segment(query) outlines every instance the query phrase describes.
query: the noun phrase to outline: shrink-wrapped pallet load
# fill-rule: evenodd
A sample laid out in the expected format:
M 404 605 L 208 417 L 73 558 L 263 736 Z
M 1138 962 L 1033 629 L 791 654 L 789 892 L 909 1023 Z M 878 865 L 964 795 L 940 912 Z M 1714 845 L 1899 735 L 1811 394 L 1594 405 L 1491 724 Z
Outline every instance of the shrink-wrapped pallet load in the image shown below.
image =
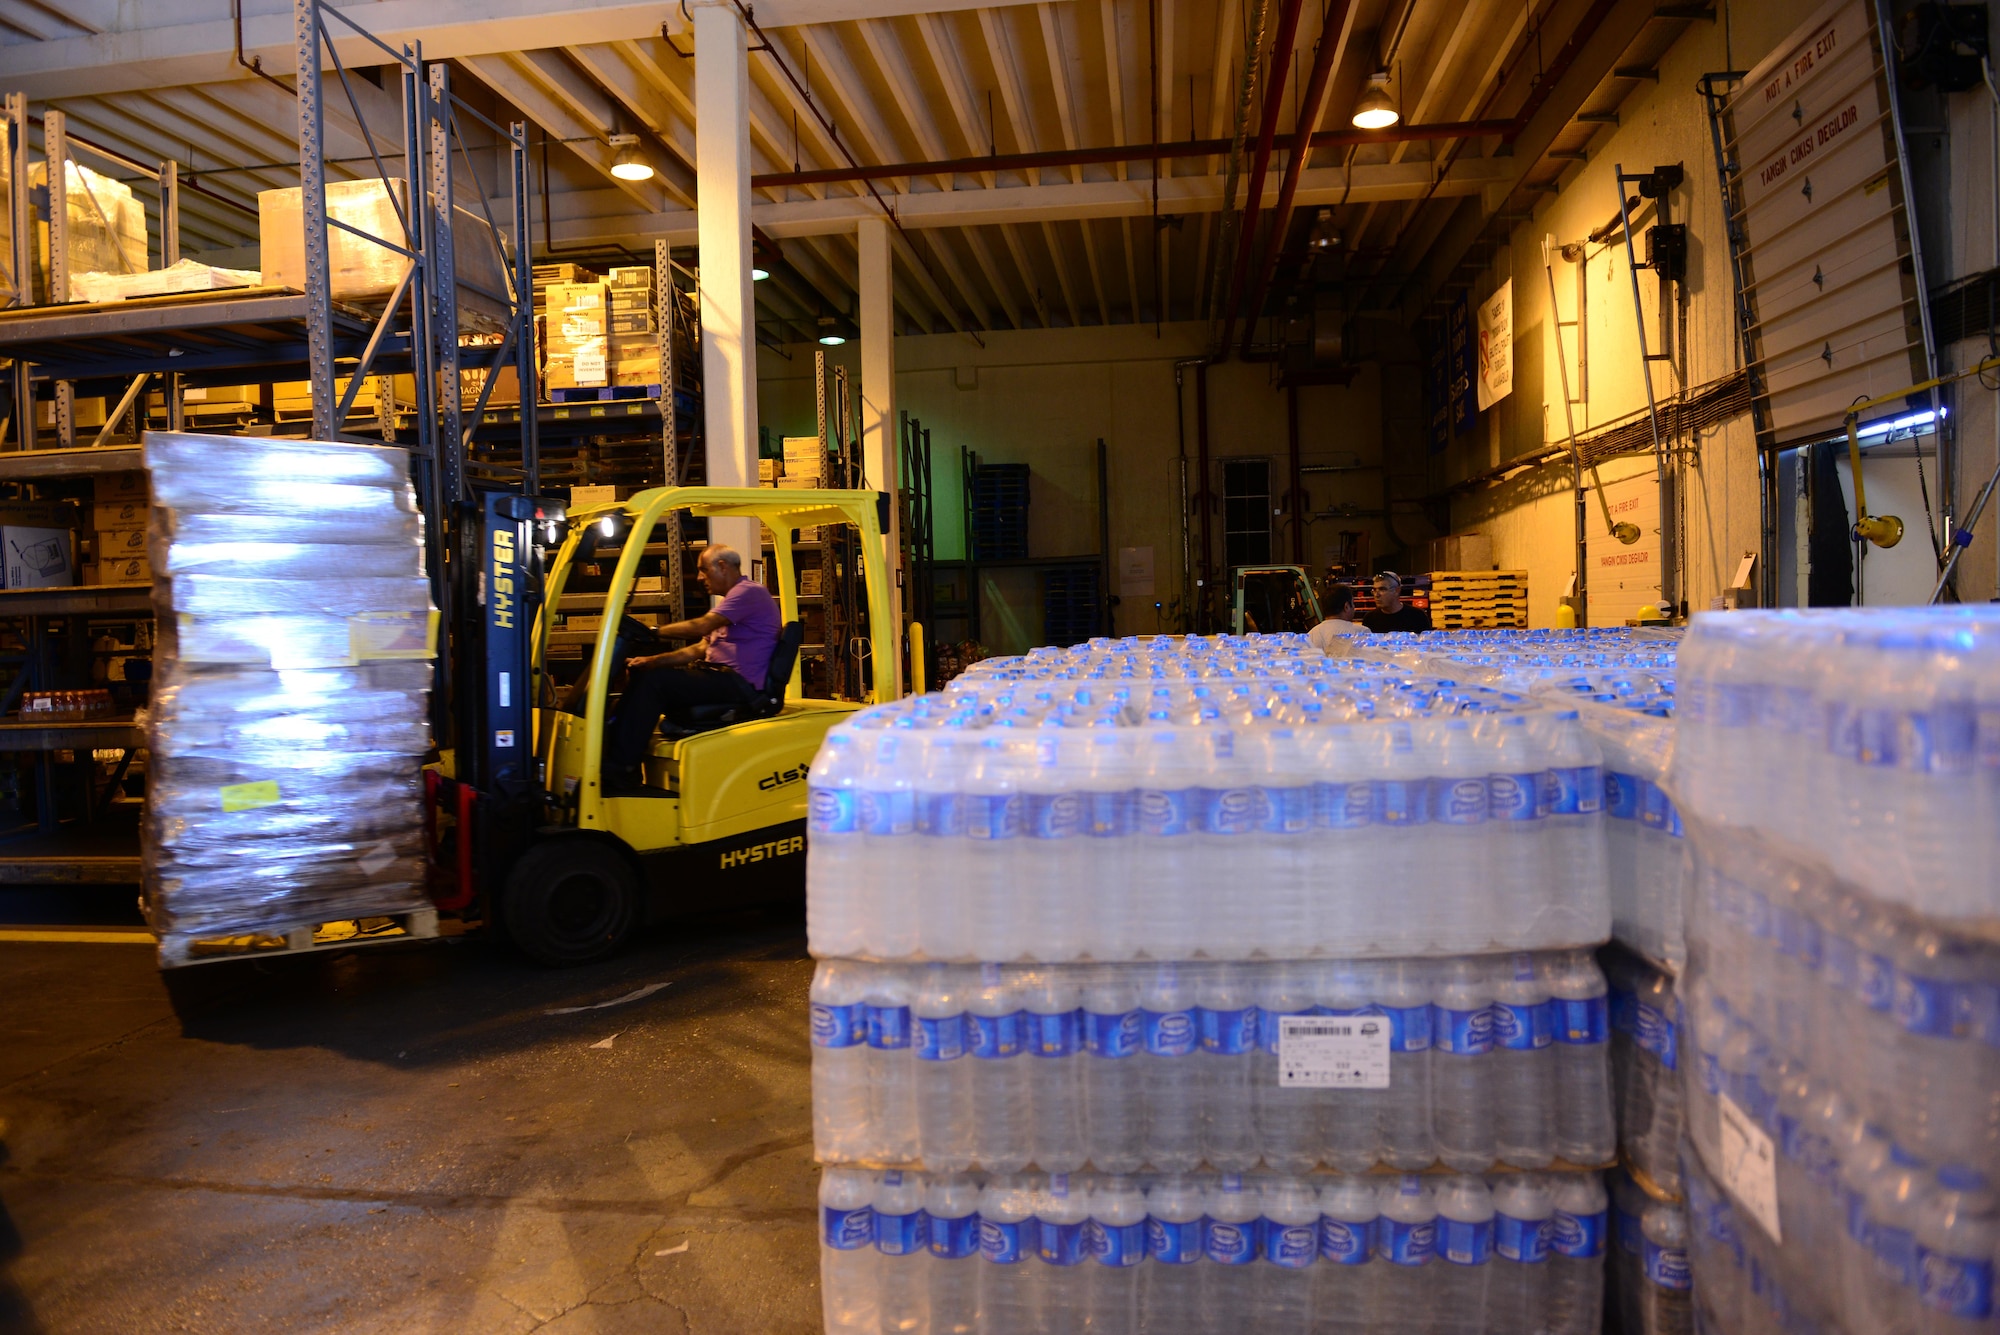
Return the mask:
M 165 964 L 185 961 L 196 940 L 250 933 L 284 934 L 328 921 L 411 912 L 425 908 L 421 764 L 431 742 L 426 713 L 437 622 L 422 564 L 422 527 L 402 450 L 358 445 L 148 432 L 144 444 L 156 513 L 152 539 L 160 631 L 147 736 L 152 759 L 144 857 L 145 893 Z

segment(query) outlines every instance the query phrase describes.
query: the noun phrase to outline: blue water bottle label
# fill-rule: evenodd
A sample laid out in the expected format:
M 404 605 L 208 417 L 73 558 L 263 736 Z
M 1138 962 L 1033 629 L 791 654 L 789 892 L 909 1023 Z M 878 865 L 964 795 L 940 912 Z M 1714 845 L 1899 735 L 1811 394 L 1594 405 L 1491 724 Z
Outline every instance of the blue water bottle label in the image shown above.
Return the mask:
M 1650 1240 L 1643 1240 L 1642 1269 L 1647 1279 L 1658 1288 L 1676 1291 L 1686 1291 L 1692 1287 L 1691 1271 L 1686 1249 L 1662 1247 Z
M 1704 1092 L 1711 1096 L 1719 1094 L 1722 1087 L 1722 1076 L 1718 1053 L 1703 1050 L 1700 1054 L 1700 1075 Z
M 1144 1044 L 1145 1030 L 1144 1013 L 1136 1010 L 1118 1014 L 1102 1014 L 1088 1011 L 1084 1015 L 1084 1039 L 1087 1050 L 1094 1056 L 1115 1059 L 1135 1055 Z
M 1198 802 L 1191 790 L 1169 790 L 1147 789 L 1138 793 L 1137 814 L 1137 832 L 1146 837 L 1171 837 L 1189 834 L 1194 829 Z
M 1014 838 L 1019 836 L 1019 798 L 1013 794 L 968 794 L 962 796 L 960 804 L 965 837 L 977 840 L 993 840 Z
M 1668 823 L 1668 810 L 1670 803 L 1664 790 L 1649 780 L 1641 780 L 1639 819 L 1646 827 L 1664 831 Z
M 1043 1262 L 1054 1265 L 1069 1266 L 1080 1264 L 1087 1254 L 1085 1222 L 1053 1223 L 1045 1220 L 1040 1222 L 1039 1254 Z
M 1266 1259 L 1281 1268 L 1300 1269 L 1309 1265 L 1317 1258 L 1319 1250 L 1319 1230 L 1317 1223 L 1282 1225 L 1266 1219 L 1264 1223 L 1263 1251 Z
M 1023 1250 L 1023 1230 L 1036 1230 L 1036 1222 L 1032 1219 L 1020 1222 L 1002 1222 L 981 1218 L 979 1224 L 979 1252 L 986 1261 L 999 1264 L 1012 1264 L 1021 1262 L 1028 1253 Z
M 1224 789 L 1203 789 L 1203 830 L 1211 835 L 1234 836 L 1246 835 L 1255 831 L 1262 820 L 1262 792 L 1256 788 L 1236 787 Z
M 822 1236 L 825 1245 L 836 1250 L 858 1250 L 872 1246 L 874 1239 L 873 1206 L 863 1206 L 855 1209 L 822 1208 Z
M 1549 1248 L 1555 1253 L 1569 1258 L 1588 1259 L 1602 1255 L 1605 1249 L 1607 1222 L 1607 1211 L 1601 1211 L 1587 1215 L 1577 1215 L 1557 1210 L 1549 1221 Z
M 1906 763 L 1911 769 L 1938 774 L 1953 775 L 1970 773 L 1976 764 L 1978 751 L 1978 715 L 1976 707 L 1969 702 L 1939 702 L 1926 712 L 1918 712 L 1907 716 L 1907 735 L 1904 750 Z
M 1374 797 L 1371 784 L 1364 782 L 1336 783 L 1320 782 L 1314 785 L 1314 822 L 1323 829 L 1352 829 L 1368 827 L 1372 820 Z
M 810 833 L 815 836 L 854 833 L 857 827 L 857 803 L 853 790 L 826 788 L 815 788 L 810 791 L 808 807 Z
M 878 1049 L 902 1049 L 911 1046 L 911 1014 L 908 1006 L 871 1006 L 866 1007 L 867 1042 L 870 1047 Z
M 1887 957 L 1873 952 L 1862 951 L 1858 953 L 1859 995 L 1869 1008 L 1878 1012 L 1889 1012 L 1893 1008 L 1895 971 L 1892 963 Z
M 915 802 L 915 828 L 920 835 L 936 838 L 957 838 L 964 834 L 964 811 L 960 796 L 955 793 L 938 793 L 926 792 L 917 794 Z
M 887 837 L 907 835 L 913 831 L 914 817 L 913 795 L 907 790 L 885 790 L 863 789 L 860 794 L 859 822 L 864 832 L 872 837 Z
M 1145 1221 L 1122 1225 L 1107 1225 L 1091 1220 L 1087 1241 L 1092 1255 L 1099 1264 L 1117 1268 L 1136 1266 L 1145 1261 L 1150 1249 Z
M 1871 1220 L 1868 1230 L 1868 1240 L 1879 1266 L 1900 1284 L 1914 1285 L 1917 1280 L 1915 1236 L 1909 1230 L 1885 1225 L 1878 1220 Z
M 1302 834 L 1313 828 L 1313 787 L 1309 785 L 1267 786 L 1261 789 L 1261 818 L 1259 827 L 1262 832 L 1273 834 Z
M 1630 1035 L 1635 1034 L 1638 1001 L 1636 993 L 1613 986 L 1608 992 L 1609 1006 L 1609 1022 L 1612 1030 Z
M 1320 1256 L 1333 1263 L 1343 1265 L 1360 1265 L 1370 1261 L 1372 1236 L 1376 1226 L 1375 1221 L 1363 1222 L 1344 1221 L 1322 1216 L 1319 1231 Z
M 1487 780 L 1487 819 L 1497 821 L 1530 821 L 1536 819 L 1540 811 L 1539 805 L 1541 776 L 1536 774 L 1491 774 Z
M 1546 1261 L 1550 1250 L 1550 1235 L 1553 1230 L 1553 1219 L 1520 1219 L 1497 1213 L 1494 1222 L 1494 1248 L 1502 1258 L 1519 1263 L 1532 1264 Z
M 1150 1218 L 1146 1222 L 1147 1243 L 1149 1254 L 1164 1264 L 1192 1264 L 1202 1257 L 1202 1221 L 1168 1222 Z
M 1431 1260 L 1436 1249 L 1436 1221 L 1406 1222 L 1383 1217 L 1377 1221 L 1376 1249 L 1384 1259 L 1394 1264 L 1408 1266 L 1422 1265 Z
M 1617 1208 L 1614 1219 L 1617 1240 L 1621 1251 L 1636 1257 L 1642 1253 L 1644 1245 L 1642 1224 L 1638 1215 Z
M 950 1061 L 962 1057 L 966 1050 L 966 1017 L 961 1014 L 939 1017 L 918 1017 L 915 1021 L 915 1054 L 920 1061 Z
M 1451 1263 L 1461 1265 L 1481 1265 L 1491 1261 L 1495 1240 L 1495 1220 L 1465 1221 L 1440 1217 L 1436 1222 L 1436 1248 L 1438 1256 Z
M 1551 1002 L 1555 1038 L 1559 1041 L 1572 1044 L 1594 1044 L 1607 1042 L 1609 1037 L 1609 1000 L 1607 994 L 1579 999 L 1555 999 Z
M 928 1246 L 927 1216 L 920 1210 L 909 1214 L 895 1215 L 875 1214 L 874 1229 L 876 1250 L 886 1255 L 907 1256 L 926 1250 Z
M 1054 1014 L 1031 1013 L 1027 1016 L 1032 1053 L 1037 1056 L 1055 1058 L 1072 1057 L 1080 1050 L 1081 1012 L 1073 1010 Z
M 1895 711 L 1881 708 L 1864 708 L 1857 710 L 1858 740 L 1856 758 L 1862 765 L 1877 766 L 1895 766 L 1899 760 L 1897 743 L 1899 736 L 1898 720 Z
M 1656 1008 L 1644 1003 L 1636 1003 L 1633 1032 L 1634 1039 L 1640 1047 L 1654 1054 L 1667 1069 L 1673 1070 L 1678 1068 L 1677 1030 L 1673 1020 Z
M 1490 1051 L 1493 1044 L 1493 1018 L 1491 1006 L 1468 1011 L 1454 1010 L 1439 1006 L 1434 1008 L 1433 1041 L 1439 1052 L 1463 1056 L 1481 1055 Z
M 1259 1028 L 1257 1007 L 1233 1010 L 1200 1009 L 1201 1045 L 1204 1051 L 1216 1055 L 1240 1055 L 1257 1050 Z
M 1382 1007 L 1391 1024 L 1390 1049 L 1392 1054 L 1408 1054 L 1429 1050 L 1433 1045 L 1434 1037 L 1432 1008 L 1426 1004 L 1412 1007 Z
M 1100 838 L 1116 838 L 1128 836 L 1134 827 L 1133 793 L 1126 791 L 1093 791 L 1088 796 L 1085 818 L 1085 829 L 1090 836 Z
M 1023 1042 L 1021 1013 L 1000 1016 L 967 1015 L 971 1054 L 976 1058 L 985 1059 L 1011 1058 L 1021 1051 Z
M 1993 1314 L 1994 1266 L 1990 1258 L 1955 1257 L 1920 1248 L 1918 1255 L 1918 1294 L 1924 1307 L 1970 1322 L 1983 1322 Z
M 977 1213 L 952 1219 L 930 1217 L 928 1231 L 928 1249 L 934 1257 L 951 1260 L 970 1258 L 980 1251 L 980 1220 Z
M 1545 772 L 1543 778 L 1543 806 L 1548 815 L 1565 816 L 1598 814 L 1603 811 L 1606 788 L 1606 773 L 1598 766 L 1552 768 Z
M 1960 1015 L 1952 983 L 1910 974 L 1898 970 L 1894 975 L 1892 1008 L 1897 1021 L 1906 1032 L 1922 1037 L 1949 1038 L 1953 1036 L 1954 1022 Z
M 1371 813 L 1374 823 L 1387 826 L 1405 826 L 1427 823 L 1429 819 L 1429 781 L 1420 780 L 1383 780 L 1372 785 L 1374 805 Z
M 1084 823 L 1084 806 L 1078 794 L 1071 792 L 1052 793 L 1031 793 L 1023 795 L 1024 819 L 1023 833 L 1027 837 L 1044 840 L 1069 838 L 1081 834 Z
M 1463 826 L 1483 823 L 1488 818 L 1489 798 L 1487 781 L 1479 778 L 1438 778 L 1432 781 L 1431 816 L 1435 823 Z
M 1640 808 L 1640 780 L 1634 776 L 1607 770 L 1604 774 L 1604 809 L 1606 814 L 1614 819 L 1635 820 L 1639 818 Z
M 1496 1003 L 1491 1007 L 1494 1046 L 1516 1051 L 1530 1051 L 1549 1046 L 1553 1040 L 1553 1003 L 1546 1001 L 1529 1005 Z
M 1827 931 L 1823 938 L 1823 969 L 1835 986 L 1848 991 L 1857 990 L 1859 985 L 1859 951 L 1853 940 L 1837 932 Z
M 859 1003 L 847 1005 L 810 1004 L 810 1029 L 812 1045 L 825 1048 L 841 1048 L 859 1045 L 867 1041 L 866 1007 Z
M 1253 1263 L 1257 1258 L 1257 1221 L 1235 1223 L 1204 1219 L 1202 1229 L 1202 1253 L 1209 1261 L 1226 1265 L 1243 1265 Z
M 1200 1045 L 1201 1035 L 1195 1012 L 1186 1010 L 1159 1012 L 1142 1011 L 1145 1049 L 1153 1056 L 1180 1057 L 1189 1055 Z

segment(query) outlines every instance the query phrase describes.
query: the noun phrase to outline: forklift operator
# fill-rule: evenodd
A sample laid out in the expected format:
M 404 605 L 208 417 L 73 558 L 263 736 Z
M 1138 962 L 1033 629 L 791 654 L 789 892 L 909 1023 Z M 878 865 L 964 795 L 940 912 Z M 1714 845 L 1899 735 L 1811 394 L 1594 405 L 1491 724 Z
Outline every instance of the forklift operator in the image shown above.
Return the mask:
M 665 653 L 632 659 L 627 665 L 630 676 L 607 741 L 606 780 L 611 789 L 634 789 L 642 784 L 642 767 L 654 732 L 662 717 L 693 705 L 746 703 L 762 690 L 780 631 L 779 610 L 771 593 L 759 582 L 744 578 L 740 554 L 720 543 L 705 548 L 697 565 L 703 585 L 722 600 L 701 616 L 659 627 L 660 639 L 695 639 L 697 643 Z

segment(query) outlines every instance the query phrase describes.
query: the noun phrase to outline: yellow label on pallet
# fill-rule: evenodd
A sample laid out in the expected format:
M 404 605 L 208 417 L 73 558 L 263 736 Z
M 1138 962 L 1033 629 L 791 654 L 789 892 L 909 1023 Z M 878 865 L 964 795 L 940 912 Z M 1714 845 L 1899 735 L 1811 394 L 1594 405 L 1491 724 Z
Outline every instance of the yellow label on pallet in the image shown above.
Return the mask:
M 279 785 L 274 781 L 257 781 L 253 782 L 222 786 L 219 790 L 224 813 L 232 813 L 261 808 L 276 804 L 282 800 Z
M 425 612 L 406 611 L 359 614 L 348 618 L 351 661 L 358 664 L 370 661 L 428 659 L 435 656 L 440 613 L 435 608 Z

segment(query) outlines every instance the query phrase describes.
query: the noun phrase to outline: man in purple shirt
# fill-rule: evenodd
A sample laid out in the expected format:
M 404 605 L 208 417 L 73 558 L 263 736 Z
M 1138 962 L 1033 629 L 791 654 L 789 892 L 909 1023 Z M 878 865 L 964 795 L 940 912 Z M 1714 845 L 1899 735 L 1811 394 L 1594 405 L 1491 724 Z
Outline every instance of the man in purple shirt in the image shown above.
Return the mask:
M 775 599 L 762 584 L 743 577 L 739 553 L 718 543 L 703 550 L 697 566 L 704 586 L 722 600 L 703 615 L 658 628 L 660 639 L 693 639 L 698 642 L 671 652 L 631 659 L 627 665 L 631 675 L 608 737 L 605 762 L 607 786 L 613 790 L 638 788 L 650 740 L 661 719 L 694 704 L 745 704 L 762 690 L 780 630 L 779 612 Z

